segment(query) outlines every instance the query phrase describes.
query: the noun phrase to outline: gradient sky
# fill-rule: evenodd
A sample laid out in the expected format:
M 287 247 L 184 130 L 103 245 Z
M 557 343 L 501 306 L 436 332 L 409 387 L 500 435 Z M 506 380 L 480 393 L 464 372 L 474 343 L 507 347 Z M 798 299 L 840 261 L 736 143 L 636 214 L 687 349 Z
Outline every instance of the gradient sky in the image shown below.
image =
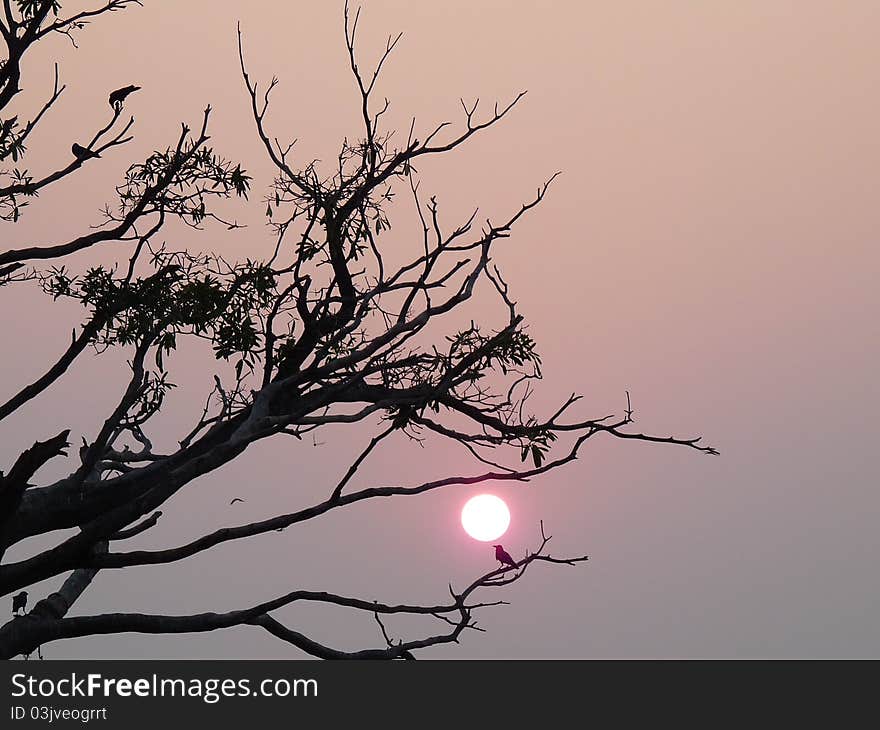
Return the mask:
M 76 606 L 76 612 L 132 611 L 182 613 L 239 608 L 300 587 L 393 602 L 442 601 L 449 581 L 458 586 L 495 565 L 490 547 L 464 536 L 458 520 L 461 506 L 471 495 L 490 490 L 509 502 L 513 525 L 502 541 L 514 555 L 537 545 L 540 518 L 553 536 L 552 553 L 591 556 L 580 568 L 537 566 L 503 597 L 513 604 L 482 612 L 485 633 L 467 632 L 460 645 L 425 652 L 430 657 L 880 657 L 880 592 L 876 564 L 880 545 L 876 415 L 879 410 L 877 192 L 880 67 L 876 43 L 880 4 L 867 1 L 545 2 L 371 0 L 365 4 L 359 44 L 364 65 L 376 58 L 388 33 L 405 32 L 378 91 L 394 104 L 388 120 L 405 128 L 414 113 L 423 129 L 445 119 L 460 121 L 459 97 L 506 100 L 524 88 L 528 97 L 499 127 L 451 155 L 422 166 L 423 189 L 437 194 L 447 221 L 454 224 L 477 203 L 487 216 L 514 210 L 555 170 L 564 171 L 547 199 L 496 256 L 543 355 L 545 378 L 532 406 L 546 413 L 573 390 L 584 394 L 581 416 L 621 412 L 629 388 L 640 430 L 685 436 L 701 434 L 722 453 L 713 458 L 684 449 L 595 438 L 576 463 L 525 486 L 474 487 L 356 505 L 280 533 L 229 544 L 178 564 L 102 573 Z M 67 240 L 94 222 L 128 163 L 176 140 L 181 120 L 196 124 L 206 103 L 213 104 L 213 143 L 224 155 L 241 160 L 256 177 L 251 206 L 233 209 L 249 228 L 229 233 L 220 227 L 168 240 L 241 257 L 266 254 L 271 244 L 259 200 L 272 175 L 255 135 L 237 65 L 235 23 L 241 21 L 250 71 L 257 81 L 279 76 L 268 126 L 281 138 L 298 138 L 299 159 L 333 159 L 341 136 L 358 134 L 358 99 L 342 41 L 342 3 L 197 0 L 175 3 L 145 0 L 146 7 L 104 18 L 81 34 L 79 51 L 60 38 L 37 49 L 25 68 L 21 110 L 51 91 L 51 62 L 57 58 L 68 90 L 31 141 L 30 170 L 52 169 L 107 116 L 107 91 L 131 82 L 144 86 L 126 105 L 136 118 L 136 141 L 45 192 L 18 225 L 3 224 L 4 247 Z M 258 443 L 232 464 L 192 484 L 166 506 L 164 519 L 136 545 L 172 546 L 218 526 L 246 522 L 315 502 L 338 481 L 342 457 L 354 458 L 369 436 L 364 430 L 327 429 L 319 447 L 287 440 Z M 126 373 L 115 355 L 82 358 L 65 379 L 0 426 L 0 466 L 6 467 L 20 450 L 64 427 L 91 435 L 122 389 Z M 23 286 L 0 290 L 1 396 L 13 393 L 64 346 L 83 313 Z M 299 653 L 254 627 L 202 635 L 163 637 L 128 635 L 71 640 L 45 647 L 46 657 L 299 657 Z M 459 446 L 432 442 L 424 451 L 402 440 L 382 445 L 356 484 L 417 483 L 450 473 L 480 472 Z M 371 615 L 296 606 L 276 613 L 292 627 L 340 649 L 382 645 Z M 172 379 L 181 385 L 161 424 L 169 441 L 196 419 L 210 384 L 212 361 L 196 348 L 171 360 Z M 412 637 L 413 624 L 391 618 L 391 635 Z M 117 254 L 107 247 L 71 261 L 78 265 Z

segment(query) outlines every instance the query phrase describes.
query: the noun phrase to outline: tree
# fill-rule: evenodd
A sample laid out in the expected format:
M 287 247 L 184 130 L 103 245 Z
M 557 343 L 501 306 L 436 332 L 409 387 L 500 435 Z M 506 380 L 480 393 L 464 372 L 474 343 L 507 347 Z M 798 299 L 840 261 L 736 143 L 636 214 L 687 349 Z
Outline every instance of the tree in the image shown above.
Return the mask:
M 524 94 L 485 113 L 462 101 L 463 120 L 457 127 L 445 122 L 419 132 L 415 120 L 399 146 L 382 122 L 390 103 L 374 104 L 376 81 L 401 36 L 390 38 L 376 68 L 365 74 L 355 56 L 358 16 L 345 8 L 345 42 L 363 121 L 359 139 L 343 141 L 332 166 L 296 161 L 292 144 L 283 144 L 268 130 L 267 113 L 277 78 L 261 89 L 248 73 L 239 29 L 241 73 L 259 138 L 277 173 L 263 204 L 275 245 L 270 259 L 237 261 L 156 242 L 172 220 L 201 231 L 207 225 L 238 228 L 215 204 L 226 199 L 248 199 L 251 179 L 241 165 L 222 158 L 208 144 L 209 106 L 195 131 L 184 124 L 175 143 L 130 166 L 101 225 L 70 241 L 0 252 L 0 287 L 38 285 L 51 297 L 79 302 L 87 314 L 64 351 L 33 380 L 0 404 L 0 419 L 12 418 L 27 401 L 50 398 L 50 389 L 86 351 L 125 350 L 131 376 L 116 405 L 71 454 L 66 449 L 77 440 L 62 423 L 18 457 L 0 478 L 0 558 L 19 541 L 73 527 L 77 531 L 28 558 L 0 564 L 0 594 L 9 595 L 47 579 L 59 579 L 58 589 L 0 628 L 0 657 L 26 654 L 54 639 L 123 632 L 166 633 L 206 631 L 238 625 L 255 625 L 311 655 L 327 658 L 412 658 L 418 649 L 457 640 L 463 631 L 478 628 L 474 612 L 499 603 L 478 596 L 521 579 L 532 563 L 576 564 L 587 557 L 552 558 L 542 523 L 540 545 L 510 566 L 487 572 L 435 605 L 402 605 L 299 589 L 262 604 L 217 613 L 175 616 L 128 613 L 69 616 L 70 609 L 99 572 L 181 561 L 224 543 L 290 527 L 360 501 L 491 481 L 524 482 L 571 463 L 588 440 L 600 434 L 622 439 L 673 444 L 715 455 L 699 438 L 656 437 L 632 430 L 633 411 L 627 394 L 624 415 L 582 419 L 568 417 L 580 397 L 574 394 L 548 415 L 528 415 L 527 398 L 541 374 L 541 360 L 501 272 L 492 259 L 493 247 L 544 199 L 555 175 L 505 217 L 477 225 L 476 213 L 452 228 L 443 225 L 436 197 L 423 197 L 418 169 L 421 159 L 446 154 L 504 119 Z M 224 528 L 163 550 L 125 550 L 124 542 L 157 525 L 168 498 L 237 457 L 259 439 L 306 438 L 329 424 L 375 424 L 378 429 L 320 502 L 295 512 Z M 65 90 L 58 80 L 46 103 L 24 124 L 11 111 L 21 83 L 21 58 L 43 38 L 60 32 L 74 40 L 87 23 L 141 2 L 115 0 L 67 17 L 56 0 L 6 1 L 0 26 L 8 55 L 0 71 L 0 161 L 18 163 L 27 152 L 28 136 Z M 453 475 L 416 485 L 348 488 L 353 476 L 381 441 L 398 432 L 418 441 L 431 436 L 459 443 L 481 464 L 473 474 Z M 169 374 L 174 352 L 197 339 L 211 342 L 220 372 L 205 386 L 209 394 L 195 425 L 170 451 L 154 450 L 150 427 L 172 385 Z M 130 142 L 133 119 L 124 120 L 125 100 L 109 103 L 109 122 L 56 171 L 37 177 L 18 167 L 2 171 L 0 213 L 8 225 L 17 222 L 46 186 L 100 161 L 99 154 Z M 373 613 L 383 637 L 378 647 L 353 652 L 322 645 L 272 618 L 272 611 L 298 601 L 321 602 Z M 406 242 L 409 259 L 391 266 L 386 253 L 395 194 L 403 189 L 422 228 L 419 241 Z M 388 614 L 412 614 L 443 626 L 421 638 L 392 641 L 382 620 Z M 121 267 L 114 261 L 71 272 L 64 257 L 109 241 L 126 249 Z M 40 468 L 62 456 L 72 462 L 68 476 L 51 483 L 31 483 Z M 492 327 L 472 299 L 477 289 L 493 294 L 504 316 Z M 466 327 L 442 329 L 453 313 L 474 316 Z M 516 468 L 499 463 L 512 453 Z

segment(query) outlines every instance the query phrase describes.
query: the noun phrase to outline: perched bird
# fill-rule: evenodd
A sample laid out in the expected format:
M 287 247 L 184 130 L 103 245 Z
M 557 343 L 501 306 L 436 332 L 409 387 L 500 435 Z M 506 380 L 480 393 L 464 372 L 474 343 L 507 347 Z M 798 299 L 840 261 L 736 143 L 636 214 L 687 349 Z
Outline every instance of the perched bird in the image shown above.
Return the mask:
M 75 157 L 79 160 L 84 160 L 92 158 L 100 158 L 100 154 L 94 151 L 81 146 L 77 143 L 73 143 L 71 150 Z
M 235 504 L 237 502 L 242 502 L 242 504 L 245 500 L 241 498 L 235 497 L 237 498 L 233 498 L 229 503 L 231 505 Z
M 24 614 L 26 607 L 28 594 L 26 591 L 22 591 L 13 597 L 13 603 L 12 605 L 13 615 L 17 615 L 20 610 Z
M 109 96 L 108 100 L 110 105 L 115 109 L 120 109 L 126 97 L 131 93 L 142 88 L 135 85 L 128 85 L 112 92 Z
M 509 553 L 505 551 L 502 545 L 492 545 L 495 549 L 495 558 L 503 565 L 508 565 L 516 569 L 516 562 L 512 558 Z

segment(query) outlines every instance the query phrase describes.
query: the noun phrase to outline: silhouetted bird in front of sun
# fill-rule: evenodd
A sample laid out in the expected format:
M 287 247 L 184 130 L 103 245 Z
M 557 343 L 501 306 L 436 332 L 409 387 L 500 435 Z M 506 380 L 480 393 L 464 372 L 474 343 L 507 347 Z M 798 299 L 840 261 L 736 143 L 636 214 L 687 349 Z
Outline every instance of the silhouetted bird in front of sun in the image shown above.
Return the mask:
M 82 146 L 77 143 L 73 143 L 71 150 L 75 157 L 80 161 L 93 158 L 100 158 L 100 154 L 92 150 Z
M 495 549 L 495 558 L 503 565 L 507 565 L 513 568 L 517 568 L 516 563 L 512 558 L 509 553 L 505 551 L 502 545 L 492 545 Z
M 141 89 L 141 87 L 134 85 L 128 85 L 112 92 L 109 96 L 108 100 L 110 105 L 115 109 L 120 109 L 126 97 L 133 92 Z
M 26 591 L 22 591 L 13 597 L 13 603 L 12 605 L 13 615 L 17 615 L 20 610 L 23 614 L 26 608 L 28 594 Z

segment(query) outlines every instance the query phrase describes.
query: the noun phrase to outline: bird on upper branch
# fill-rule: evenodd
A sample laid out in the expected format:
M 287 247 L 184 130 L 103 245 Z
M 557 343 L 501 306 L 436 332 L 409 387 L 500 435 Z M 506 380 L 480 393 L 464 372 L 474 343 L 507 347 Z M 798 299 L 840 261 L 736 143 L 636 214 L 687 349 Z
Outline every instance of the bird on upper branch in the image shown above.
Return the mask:
M 109 96 L 108 103 L 116 110 L 121 109 L 123 103 L 126 97 L 131 93 L 142 88 L 135 85 L 129 85 L 113 91 Z
M 100 154 L 92 150 L 82 146 L 77 143 L 73 143 L 71 150 L 75 157 L 80 161 L 92 158 L 100 158 Z
M 513 568 L 517 568 L 517 565 L 508 552 L 504 550 L 503 545 L 492 545 L 495 549 L 495 558 L 503 565 L 501 566 L 507 565 Z

